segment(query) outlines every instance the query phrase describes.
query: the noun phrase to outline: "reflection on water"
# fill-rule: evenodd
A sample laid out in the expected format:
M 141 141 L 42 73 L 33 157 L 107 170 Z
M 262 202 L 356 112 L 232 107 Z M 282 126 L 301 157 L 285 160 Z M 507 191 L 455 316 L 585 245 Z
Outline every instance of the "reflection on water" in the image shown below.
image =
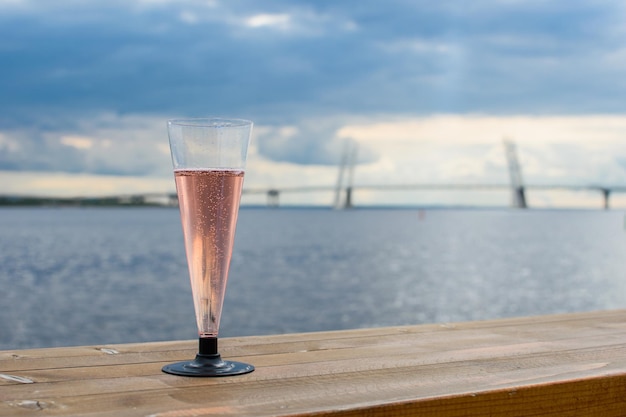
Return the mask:
M 626 307 L 626 235 L 622 213 L 594 211 L 431 210 L 355 210 L 351 211 L 242 209 L 240 217 L 220 336 L 251 335 L 470 320 Z M 196 338 L 196 329 L 177 209 L 158 208 L 70 209 L 41 208 L 37 209 L 0 209 L 0 349 L 130 342 Z

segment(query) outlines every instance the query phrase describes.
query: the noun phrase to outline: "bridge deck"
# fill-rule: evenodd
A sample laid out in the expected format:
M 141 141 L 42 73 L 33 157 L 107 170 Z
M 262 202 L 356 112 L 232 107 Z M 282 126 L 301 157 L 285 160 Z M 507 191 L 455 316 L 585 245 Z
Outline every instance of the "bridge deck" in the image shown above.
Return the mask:
M 623 417 L 626 413 L 626 310 L 463 323 L 223 339 L 221 347 L 223 357 L 252 362 L 258 370 L 245 376 L 209 379 L 178 377 L 161 373 L 163 364 L 193 357 L 196 341 L 170 342 L 7 351 L 0 351 L 0 415 L 5 416 L 149 416 L 170 417 L 220 415 L 272 416 L 355 416 L 359 415 L 382 416 L 418 415 L 423 416 L 582 416 Z

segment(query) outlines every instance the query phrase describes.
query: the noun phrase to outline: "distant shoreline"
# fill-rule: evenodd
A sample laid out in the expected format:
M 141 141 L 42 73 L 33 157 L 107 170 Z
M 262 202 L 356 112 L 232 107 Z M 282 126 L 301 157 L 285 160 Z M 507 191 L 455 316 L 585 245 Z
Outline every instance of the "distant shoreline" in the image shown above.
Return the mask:
M 103 197 L 78 197 L 74 198 L 50 197 L 15 196 L 0 196 L 0 208 L 136 208 L 155 208 L 178 209 L 178 205 L 171 202 L 166 203 L 142 200 L 137 198 Z M 526 209 L 521 209 L 503 206 L 457 205 L 439 205 L 435 204 L 415 205 L 382 205 L 361 205 L 346 209 L 336 210 L 337 211 L 384 210 L 411 210 L 415 211 L 440 210 L 498 210 L 533 211 L 606 211 L 601 209 L 589 207 L 530 207 Z M 266 210 L 323 210 L 334 211 L 333 207 L 321 205 L 282 205 L 278 207 L 256 204 L 241 204 L 240 209 L 245 210 L 249 209 Z
M 93 206 L 97 207 L 110 206 L 158 206 L 167 207 L 172 205 L 158 203 L 135 197 L 126 198 L 114 197 L 96 197 L 92 198 L 88 197 L 64 198 L 60 197 L 43 197 L 21 196 L 0 196 L 0 206 L 29 207 L 88 207 Z

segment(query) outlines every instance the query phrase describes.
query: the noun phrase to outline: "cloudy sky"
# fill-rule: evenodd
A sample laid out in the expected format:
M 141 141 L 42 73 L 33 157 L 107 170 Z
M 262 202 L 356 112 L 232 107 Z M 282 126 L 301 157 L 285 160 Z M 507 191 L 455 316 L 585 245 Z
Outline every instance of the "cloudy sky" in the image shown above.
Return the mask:
M 250 188 L 335 185 L 338 175 L 337 166 L 346 143 L 358 145 L 358 163 L 354 172 L 354 184 L 459 183 L 508 183 L 508 173 L 502 139 L 515 141 L 526 184 L 626 185 L 626 3 L 620 0 L 444 0 L 262 1 L 228 0 L 94 0 L 0 0 L 0 194 L 57 195 L 104 195 L 140 192 L 173 192 L 165 120 L 173 117 L 226 116 L 253 119 L 255 128 L 245 185 Z M 406 204 L 419 203 L 507 205 L 511 197 L 505 192 L 356 191 L 356 204 Z M 528 192 L 532 206 L 602 206 L 598 192 Z M 282 195 L 281 202 L 331 204 L 332 192 Z M 626 206 L 626 196 L 613 195 L 614 206 Z M 266 197 L 250 195 L 245 202 L 263 202 Z

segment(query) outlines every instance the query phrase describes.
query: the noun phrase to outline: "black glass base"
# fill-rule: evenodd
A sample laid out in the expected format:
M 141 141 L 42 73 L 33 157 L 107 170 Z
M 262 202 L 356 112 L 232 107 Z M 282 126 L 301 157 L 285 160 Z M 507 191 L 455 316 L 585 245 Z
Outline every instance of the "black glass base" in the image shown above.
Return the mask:
M 217 377 L 239 375 L 245 374 L 254 371 L 254 366 L 245 363 L 233 361 L 226 361 L 222 360 L 220 355 L 217 351 L 217 338 L 200 338 L 200 351 L 192 361 L 186 361 L 170 364 L 163 367 L 162 371 L 166 373 L 180 376 L 203 377 Z
M 222 360 L 220 356 L 210 358 L 197 355 L 193 361 L 187 361 L 170 364 L 163 367 L 162 371 L 173 375 L 199 377 L 216 377 L 238 375 L 249 373 L 254 371 L 254 366 L 240 362 Z

